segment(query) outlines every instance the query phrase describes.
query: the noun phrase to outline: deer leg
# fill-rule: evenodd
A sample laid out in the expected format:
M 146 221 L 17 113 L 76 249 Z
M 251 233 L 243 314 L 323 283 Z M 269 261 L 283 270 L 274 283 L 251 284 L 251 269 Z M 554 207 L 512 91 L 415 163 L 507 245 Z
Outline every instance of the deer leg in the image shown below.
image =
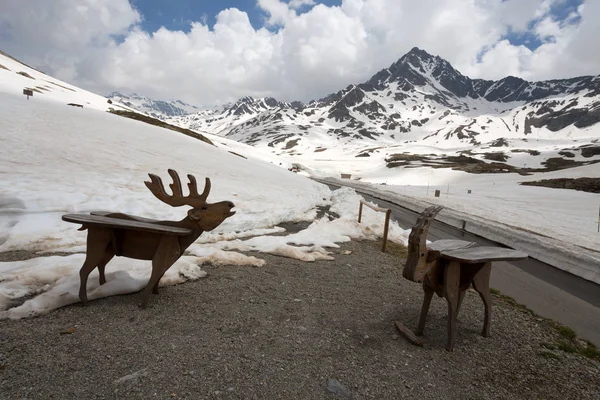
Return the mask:
M 179 245 L 178 239 L 174 236 L 164 235 L 160 241 L 156 251 L 152 260 L 152 271 L 150 279 L 142 294 L 142 301 L 140 305 L 141 308 L 145 308 L 148 302 L 150 293 L 158 283 L 160 279 L 164 274 L 180 256 Z
M 453 351 L 455 335 L 457 310 L 458 302 L 460 295 L 459 291 L 460 281 L 460 263 L 456 261 L 451 261 L 446 268 L 444 279 L 444 297 L 446 298 L 448 305 L 448 320 L 447 325 L 448 337 L 446 351 Z
M 90 227 L 88 231 L 86 257 L 83 265 L 80 270 L 80 284 L 79 297 L 81 302 L 84 303 L 87 301 L 87 280 L 89 275 L 104 258 L 106 250 L 110 243 L 110 230 L 104 229 L 96 229 Z
M 108 246 L 104 254 L 104 258 L 102 260 L 100 264 L 98 264 L 99 276 L 99 284 L 102 285 L 106 283 L 105 272 L 105 267 L 108 262 L 114 257 L 114 249 L 110 246 Z
M 491 295 L 489 285 L 489 281 L 491 273 L 491 262 L 486 262 L 482 269 L 476 274 L 473 281 L 473 285 L 475 289 L 479 294 L 484 304 L 485 315 L 484 318 L 484 324 L 482 332 L 482 336 L 487 337 L 490 335 L 491 309 Z
M 427 316 L 434 291 L 428 283 L 428 278 L 426 277 L 423 283 L 424 297 L 418 324 L 415 334 L 418 336 L 422 336 L 424 331 Z

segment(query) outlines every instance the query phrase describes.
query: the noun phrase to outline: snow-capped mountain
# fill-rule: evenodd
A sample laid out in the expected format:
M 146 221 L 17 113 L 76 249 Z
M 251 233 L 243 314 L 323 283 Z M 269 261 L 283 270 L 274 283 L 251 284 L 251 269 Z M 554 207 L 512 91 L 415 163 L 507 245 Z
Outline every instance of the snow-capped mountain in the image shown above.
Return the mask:
M 151 99 L 151 98 L 134 93 L 129 95 L 127 95 L 117 92 L 113 92 L 107 96 L 111 101 L 115 101 L 128 106 L 142 113 L 148 114 L 150 116 L 163 120 L 169 117 L 180 116 L 195 113 L 201 111 L 198 107 L 184 102 L 180 100 L 167 101 Z
M 574 157 L 558 155 L 567 161 L 593 161 L 600 157 L 600 150 L 581 150 L 590 147 L 598 149 L 600 131 L 600 75 L 538 82 L 530 82 L 510 76 L 497 81 L 473 79 L 463 75 L 448 62 L 417 48 L 413 49 L 389 67 L 378 72 L 365 83 L 354 85 L 307 104 L 278 102 L 274 99 L 243 98 L 232 106 L 210 115 L 190 115 L 184 120 L 177 118 L 173 121 L 196 130 L 221 135 L 241 142 L 268 149 L 277 154 L 301 158 L 302 154 L 322 152 L 324 157 L 335 152 L 355 157 L 369 157 L 374 153 L 380 154 L 382 161 L 401 152 L 461 154 L 469 152 L 481 161 L 492 147 L 497 154 L 504 147 L 514 154 L 491 156 L 500 159 L 511 158 L 515 165 L 539 166 L 562 150 Z M 543 157 L 534 158 L 539 151 L 546 152 Z M 556 140 L 563 140 L 566 145 L 556 145 Z M 528 153 L 527 157 L 513 153 Z M 543 141 L 550 141 L 544 148 Z M 581 156 L 585 159 L 572 159 Z
M 194 114 L 171 118 L 169 122 L 191 129 L 204 131 L 222 135 L 227 134 L 229 130 L 263 113 L 274 109 L 299 107 L 300 109 L 305 106 L 300 102 L 290 103 L 284 103 L 270 97 L 255 99 L 250 96 L 246 96 L 233 103 L 227 104 L 222 107 L 208 110 L 203 110 Z

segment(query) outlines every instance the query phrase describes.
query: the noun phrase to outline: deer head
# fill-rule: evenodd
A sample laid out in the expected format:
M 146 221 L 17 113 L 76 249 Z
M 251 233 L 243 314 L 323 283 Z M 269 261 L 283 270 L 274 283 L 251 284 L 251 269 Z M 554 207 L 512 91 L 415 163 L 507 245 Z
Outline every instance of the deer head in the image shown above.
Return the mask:
M 430 226 L 433 220 L 443 207 L 441 206 L 432 206 L 424 210 L 413 227 L 409 236 L 408 253 L 406 263 L 403 272 L 403 277 L 412 281 L 422 282 L 426 273 L 431 265 L 428 261 L 427 237 Z
M 171 206 L 176 207 L 187 205 L 193 207 L 188 212 L 186 219 L 193 222 L 203 231 L 210 231 L 216 228 L 226 219 L 235 214 L 235 211 L 230 211 L 235 205 L 229 201 L 224 201 L 216 203 L 207 203 L 206 200 L 211 188 L 210 178 L 206 178 L 205 187 L 201 194 L 198 193 L 196 180 L 193 175 L 187 175 L 189 180 L 188 186 L 190 193 L 187 197 L 183 195 L 181 181 L 176 171 L 169 169 L 168 172 L 174 182 L 169 185 L 173 193 L 172 195 L 167 194 L 164 188 L 161 178 L 153 174 L 149 174 L 151 181 L 145 181 L 146 185 L 153 194 L 161 201 Z

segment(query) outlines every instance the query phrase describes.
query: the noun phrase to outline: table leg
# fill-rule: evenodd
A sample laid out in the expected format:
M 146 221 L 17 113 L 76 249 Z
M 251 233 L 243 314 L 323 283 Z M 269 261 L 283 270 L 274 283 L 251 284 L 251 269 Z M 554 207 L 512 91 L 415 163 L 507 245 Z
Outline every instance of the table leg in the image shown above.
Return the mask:
M 446 268 L 444 276 L 444 297 L 446 298 L 448 305 L 448 317 L 447 328 L 448 332 L 447 351 L 452 351 L 454 343 L 457 311 L 460 294 L 460 263 L 456 261 L 451 261 Z
M 489 337 L 490 333 L 491 311 L 491 295 L 489 286 L 489 282 L 491 273 L 491 262 L 486 262 L 482 268 L 475 276 L 473 281 L 473 285 L 475 289 L 479 294 L 484 304 L 485 315 L 484 318 L 484 324 L 482 332 L 482 336 Z

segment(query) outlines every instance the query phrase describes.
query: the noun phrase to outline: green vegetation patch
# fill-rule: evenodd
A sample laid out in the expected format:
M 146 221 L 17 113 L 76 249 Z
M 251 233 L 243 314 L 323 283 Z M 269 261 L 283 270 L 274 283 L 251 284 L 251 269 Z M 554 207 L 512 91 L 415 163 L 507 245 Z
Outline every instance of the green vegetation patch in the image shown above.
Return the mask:
M 167 129 L 179 132 L 214 146 L 214 144 L 209 139 L 202 135 L 198 133 L 191 130 L 172 125 L 160 120 L 144 115 L 135 112 L 123 110 L 115 110 L 110 107 L 109 112 L 113 114 L 147 123 L 148 124 Z
M 527 186 L 536 186 L 552 188 L 577 190 L 592 193 L 600 193 L 600 178 L 581 177 L 583 178 L 568 178 L 546 179 L 538 181 L 522 182 L 519 184 Z
M 408 255 L 408 251 L 407 247 L 402 244 L 394 242 L 388 240 L 386 245 L 386 249 L 385 253 L 401 259 L 406 259 Z M 383 244 L 383 240 L 376 241 L 377 245 L 381 248 Z
M 76 90 L 72 89 L 67 87 L 51 81 L 46 80 L 46 82 L 47 82 L 58 87 L 74 92 L 76 92 Z
M 505 162 L 508 160 L 508 156 L 505 153 L 501 152 L 492 152 L 490 153 L 484 153 L 484 158 L 488 160 L 496 161 L 501 162 Z
M 233 151 L 229 151 L 229 153 L 230 153 L 237 156 L 242 158 L 246 159 L 248 158 L 240 154 Z
M 30 75 L 26 72 L 22 71 L 18 71 L 20 72 L 17 72 L 17 74 L 24 76 L 31 79 L 35 80 L 35 78 Z
M 24 89 L 30 90 L 34 92 L 36 92 L 42 94 L 44 93 L 40 90 L 36 88 L 27 87 L 27 88 Z
M 600 146 L 597 146 L 590 145 L 586 146 L 582 146 L 581 149 L 581 155 L 584 157 L 588 158 L 596 155 L 600 155 Z
M 530 309 L 514 300 L 512 297 L 502 294 L 497 289 L 490 289 L 493 296 L 504 301 L 509 304 L 522 311 L 528 313 L 549 325 L 549 327 L 554 329 L 556 333 L 556 339 L 555 343 L 540 343 L 543 348 L 539 353 L 543 357 L 555 359 L 559 358 L 555 351 L 561 351 L 566 353 L 577 354 L 595 360 L 600 361 L 600 351 L 593 343 L 578 338 L 576 332 L 571 328 L 549 318 L 545 318 L 538 315 Z
M 527 153 L 533 156 L 538 156 L 541 154 L 540 151 L 536 150 L 526 149 L 512 149 L 511 152 L 516 153 Z

